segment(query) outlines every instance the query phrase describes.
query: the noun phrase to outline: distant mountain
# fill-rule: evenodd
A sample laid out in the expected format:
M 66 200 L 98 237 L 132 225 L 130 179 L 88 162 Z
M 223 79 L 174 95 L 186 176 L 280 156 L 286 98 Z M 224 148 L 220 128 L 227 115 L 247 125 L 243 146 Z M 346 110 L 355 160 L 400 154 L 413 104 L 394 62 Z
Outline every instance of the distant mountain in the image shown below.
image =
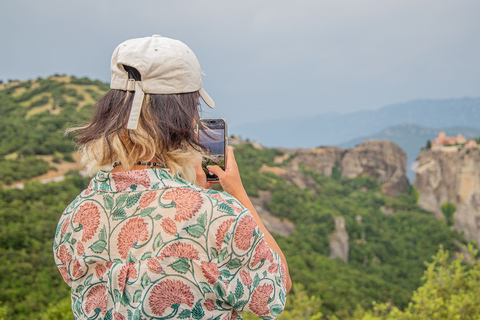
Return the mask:
M 353 139 L 349 141 L 338 144 L 339 147 L 344 148 L 351 148 L 367 140 L 389 140 L 394 142 L 406 152 L 407 156 L 407 176 L 411 183 L 413 183 L 415 173 L 412 169 L 412 166 L 416 160 L 416 158 L 422 147 L 426 145 L 427 140 L 432 140 L 436 137 L 440 131 L 445 131 L 448 136 L 457 136 L 459 133 L 470 139 L 473 138 L 480 137 L 480 129 L 460 127 L 454 127 L 438 129 L 429 128 L 412 124 L 400 124 L 400 125 L 389 127 L 374 134 Z
M 387 106 L 377 110 L 368 110 L 345 114 L 322 114 L 306 117 L 292 117 L 288 119 L 282 119 L 231 127 L 231 133 L 258 141 L 267 146 L 277 146 L 291 148 L 306 148 L 324 145 L 336 145 L 360 137 L 372 135 L 387 128 L 405 123 L 426 127 L 435 128 L 463 127 L 480 129 L 480 98 L 461 98 L 457 99 L 431 100 L 419 100 Z

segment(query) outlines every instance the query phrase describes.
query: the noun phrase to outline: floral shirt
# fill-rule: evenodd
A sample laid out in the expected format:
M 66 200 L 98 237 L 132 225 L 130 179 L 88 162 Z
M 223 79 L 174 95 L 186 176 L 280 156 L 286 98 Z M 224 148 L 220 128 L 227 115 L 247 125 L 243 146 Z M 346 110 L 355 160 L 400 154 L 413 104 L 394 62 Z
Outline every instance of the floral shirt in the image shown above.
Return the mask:
M 226 193 L 201 188 L 169 173 L 166 169 L 148 169 L 125 172 L 113 173 L 99 172 L 87 188 L 63 212 L 58 225 L 53 246 L 56 264 L 64 280 L 71 288 L 72 310 L 76 319 L 209 319 L 214 320 L 241 319 L 242 311 L 249 311 L 265 319 L 273 319 L 283 311 L 286 298 L 286 270 L 278 255 L 268 246 L 253 217 L 236 199 Z

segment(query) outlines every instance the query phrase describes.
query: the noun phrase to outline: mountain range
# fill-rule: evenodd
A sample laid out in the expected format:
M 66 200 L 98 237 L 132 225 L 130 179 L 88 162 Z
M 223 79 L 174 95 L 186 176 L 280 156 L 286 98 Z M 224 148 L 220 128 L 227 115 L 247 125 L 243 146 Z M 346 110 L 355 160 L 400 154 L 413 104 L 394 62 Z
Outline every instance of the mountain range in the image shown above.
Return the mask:
M 309 148 L 324 145 L 337 145 L 344 144 L 359 137 L 378 135 L 381 131 L 393 126 L 408 124 L 434 129 L 453 128 L 467 128 L 480 129 L 480 98 L 460 98 L 456 99 L 426 100 L 418 100 L 386 106 L 377 110 L 364 110 L 347 114 L 331 113 L 305 117 L 292 117 L 287 119 L 273 120 L 265 122 L 233 126 L 230 131 L 234 134 L 260 142 L 265 146 L 274 147 L 299 148 Z M 423 132 L 421 136 L 428 137 Z M 436 134 L 428 138 L 433 139 Z

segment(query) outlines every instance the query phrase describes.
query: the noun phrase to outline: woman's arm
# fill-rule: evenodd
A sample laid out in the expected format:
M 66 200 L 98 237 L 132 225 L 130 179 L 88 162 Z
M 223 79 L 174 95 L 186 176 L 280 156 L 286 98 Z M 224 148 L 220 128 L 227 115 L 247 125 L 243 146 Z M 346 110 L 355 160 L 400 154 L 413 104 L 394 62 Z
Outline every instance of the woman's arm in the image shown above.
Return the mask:
M 274 250 L 280 257 L 287 270 L 286 279 L 287 277 L 287 283 L 286 288 L 288 293 L 290 290 L 292 285 L 288 269 L 288 265 L 284 255 L 273 237 L 266 228 L 260 218 L 248 196 L 243 186 L 238 168 L 232 148 L 228 146 L 227 155 L 227 161 L 225 171 L 224 171 L 218 166 L 212 166 L 208 167 L 209 171 L 217 175 L 224 191 L 230 194 L 238 200 L 249 210 L 256 221 L 260 230 L 265 234 L 265 240 L 272 250 Z

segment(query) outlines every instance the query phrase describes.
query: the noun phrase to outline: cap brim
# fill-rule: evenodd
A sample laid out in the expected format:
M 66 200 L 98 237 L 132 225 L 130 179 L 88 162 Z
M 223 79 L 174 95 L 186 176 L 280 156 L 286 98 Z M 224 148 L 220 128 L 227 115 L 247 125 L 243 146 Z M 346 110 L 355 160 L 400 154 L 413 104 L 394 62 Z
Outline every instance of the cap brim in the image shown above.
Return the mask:
M 208 106 L 213 109 L 214 107 L 215 109 L 215 104 L 213 100 L 202 87 L 199 91 L 199 93 L 202 99 L 207 105 Z

